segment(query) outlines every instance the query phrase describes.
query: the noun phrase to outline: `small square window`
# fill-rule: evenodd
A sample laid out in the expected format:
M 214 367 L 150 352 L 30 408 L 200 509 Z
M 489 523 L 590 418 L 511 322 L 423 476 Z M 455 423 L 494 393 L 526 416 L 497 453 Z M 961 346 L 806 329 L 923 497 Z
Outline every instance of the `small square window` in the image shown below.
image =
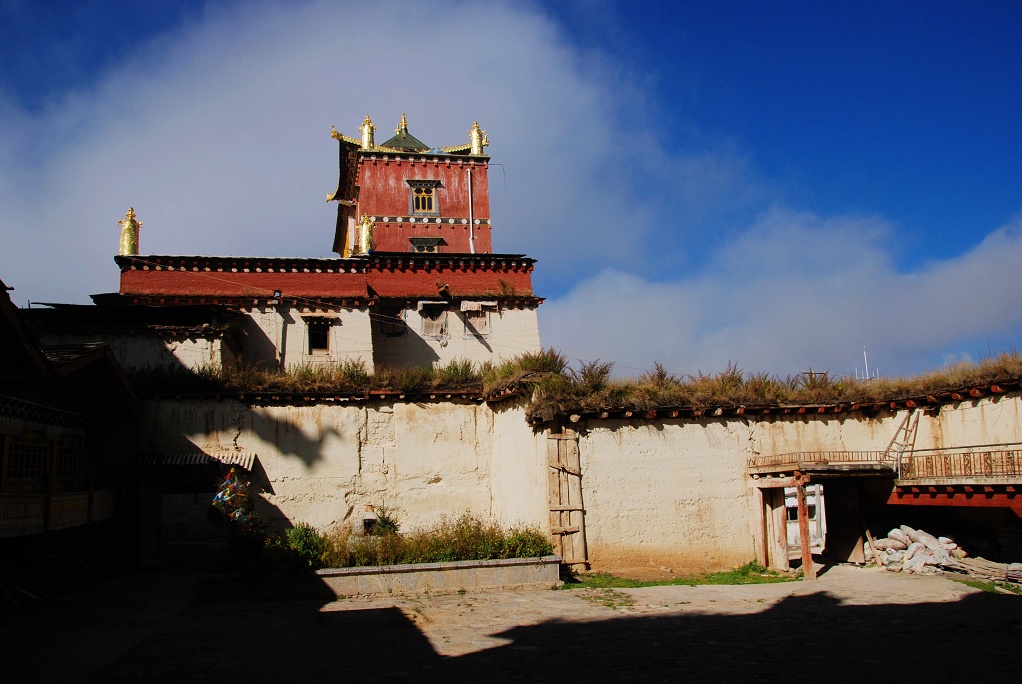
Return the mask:
M 326 318 L 311 318 L 307 320 L 308 342 L 308 353 L 311 355 L 325 355 L 329 354 L 329 335 L 331 324 L 331 320 Z
M 415 215 L 439 215 L 439 204 L 437 194 L 437 188 L 441 187 L 440 181 L 434 180 L 407 180 L 410 190 L 409 213 Z
M 434 189 L 425 187 L 417 187 L 413 189 L 413 212 L 417 213 L 434 212 Z
M 409 240 L 412 246 L 412 251 L 416 253 L 440 253 L 440 245 L 444 242 L 443 238 L 429 237 L 411 237 Z
M 484 310 L 468 311 L 463 312 L 466 330 L 466 334 L 481 336 L 491 334 L 489 311 Z
M 422 321 L 422 337 L 441 338 L 448 335 L 448 325 L 446 304 L 441 305 L 426 305 L 421 307 L 420 314 Z
M 492 330 L 491 325 L 491 312 L 496 310 L 496 302 L 492 301 L 462 301 L 460 307 L 465 325 L 465 335 L 484 336 L 490 334 Z

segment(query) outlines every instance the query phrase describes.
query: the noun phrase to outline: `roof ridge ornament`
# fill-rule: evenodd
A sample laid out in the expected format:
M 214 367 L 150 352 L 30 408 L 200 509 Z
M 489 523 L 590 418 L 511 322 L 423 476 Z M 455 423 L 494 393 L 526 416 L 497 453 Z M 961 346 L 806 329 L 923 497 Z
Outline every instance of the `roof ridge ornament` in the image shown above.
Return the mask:
M 475 121 L 472 128 L 468 131 L 470 139 L 470 145 L 471 149 L 470 154 L 474 156 L 480 156 L 485 155 L 484 148 L 490 145 L 486 131 L 480 129 L 478 122 Z
M 408 134 L 408 126 L 406 117 L 405 112 L 402 111 L 401 120 L 398 126 L 395 130 L 395 134 Z
M 132 206 L 128 208 L 124 218 L 117 222 L 121 227 L 120 244 L 119 255 L 126 256 L 138 255 L 139 251 L 139 233 L 143 222 L 136 220 L 136 215 Z
M 375 148 L 374 135 L 375 127 L 372 122 L 369 115 L 367 114 L 361 127 L 361 148 L 367 150 Z

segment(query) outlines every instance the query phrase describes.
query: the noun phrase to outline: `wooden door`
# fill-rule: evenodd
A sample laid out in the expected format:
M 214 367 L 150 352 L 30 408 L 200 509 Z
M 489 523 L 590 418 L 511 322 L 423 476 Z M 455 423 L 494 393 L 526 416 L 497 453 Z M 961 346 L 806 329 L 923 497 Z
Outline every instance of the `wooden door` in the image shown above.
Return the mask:
M 548 433 L 548 445 L 550 528 L 555 553 L 561 555 L 563 564 L 588 566 L 584 519 L 585 512 L 582 497 L 582 477 L 577 434 L 569 429 L 560 434 Z

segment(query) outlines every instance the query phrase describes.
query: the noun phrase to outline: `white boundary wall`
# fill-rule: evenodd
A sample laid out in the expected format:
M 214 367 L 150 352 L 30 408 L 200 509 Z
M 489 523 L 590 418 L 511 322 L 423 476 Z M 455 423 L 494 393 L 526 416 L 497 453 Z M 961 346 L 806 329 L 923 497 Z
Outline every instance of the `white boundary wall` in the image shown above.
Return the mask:
M 233 451 L 256 453 L 269 483 L 264 513 L 325 528 L 359 522 L 366 504 L 392 508 L 407 529 L 435 521 L 441 515 L 465 511 L 510 522 L 520 521 L 545 527 L 549 524 L 547 436 L 527 425 L 522 405 L 386 402 L 335 405 L 249 407 L 235 401 L 147 401 L 144 452 Z M 804 451 L 885 449 L 907 413 L 902 411 L 871 418 L 860 413 L 748 416 L 683 421 L 595 420 L 573 425 L 579 432 L 585 526 L 590 559 L 595 569 L 667 569 L 687 572 L 728 568 L 756 558 L 757 502 L 755 483 L 746 473 L 747 460 L 754 455 Z M 920 418 L 916 449 L 1022 441 L 1022 403 L 1015 394 L 949 404 Z
M 502 406 L 495 411 L 485 404 L 371 402 L 367 404 L 249 407 L 235 401 L 158 400 L 146 402 L 145 453 L 174 453 L 199 450 L 207 452 L 254 452 L 269 484 L 260 513 L 265 518 L 285 518 L 293 523 L 306 522 L 322 529 L 360 523 L 367 504 L 391 508 L 406 529 L 434 522 L 443 514 L 456 515 L 465 511 L 510 523 L 518 521 L 543 527 L 547 524 L 546 474 L 540 467 L 545 437 L 527 426 L 522 407 Z M 191 514 L 195 519 L 205 515 L 206 502 Z
M 802 451 L 859 450 L 885 450 L 908 412 L 904 410 L 872 418 L 858 412 L 654 421 L 604 420 L 573 425 L 581 432 L 579 441 L 588 551 L 594 569 L 626 569 L 690 571 L 726 569 L 755 559 L 758 528 L 756 486 L 745 470 L 750 456 Z M 1022 442 L 1022 402 L 1017 393 L 944 405 L 939 411 L 922 414 L 915 445 L 916 449 Z

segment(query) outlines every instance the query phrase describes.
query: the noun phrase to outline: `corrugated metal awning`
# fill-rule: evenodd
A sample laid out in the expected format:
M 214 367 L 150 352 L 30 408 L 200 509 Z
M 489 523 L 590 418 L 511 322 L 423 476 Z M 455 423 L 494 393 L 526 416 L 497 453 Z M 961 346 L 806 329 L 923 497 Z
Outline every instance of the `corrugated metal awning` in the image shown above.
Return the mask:
M 219 464 L 238 466 L 248 471 L 252 470 L 257 454 L 249 452 L 179 452 L 175 453 L 161 453 L 141 454 L 138 458 L 138 463 L 144 465 L 169 466 L 177 466 Z

